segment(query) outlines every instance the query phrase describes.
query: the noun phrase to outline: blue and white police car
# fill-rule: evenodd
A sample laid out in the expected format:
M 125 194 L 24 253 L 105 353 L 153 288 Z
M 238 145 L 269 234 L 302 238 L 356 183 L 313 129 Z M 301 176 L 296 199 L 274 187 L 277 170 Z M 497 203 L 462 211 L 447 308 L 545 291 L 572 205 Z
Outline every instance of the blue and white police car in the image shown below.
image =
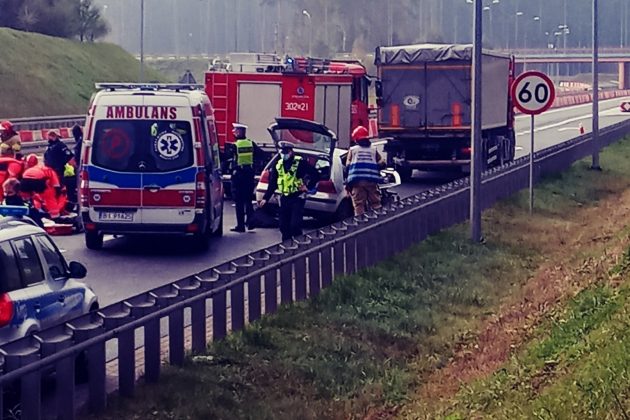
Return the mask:
M 0 206 L 0 345 L 23 337 L 92 311 L 98 309 L 98 298 L 90 287 L 78 280 L 86 277 L 87 271 L 83 265 L 77 262 L 67 263 L 54 243 L 44 230 L 25 217 L 28 211 L 26 207 L 8 206 Z

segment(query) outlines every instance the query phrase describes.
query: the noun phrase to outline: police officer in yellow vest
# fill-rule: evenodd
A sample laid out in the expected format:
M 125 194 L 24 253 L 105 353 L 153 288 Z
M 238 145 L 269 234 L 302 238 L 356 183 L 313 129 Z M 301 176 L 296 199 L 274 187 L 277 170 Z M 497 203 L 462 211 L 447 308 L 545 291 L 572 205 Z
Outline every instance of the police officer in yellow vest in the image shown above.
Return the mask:
M 268 188 L 259 204 L 263 208 L 277 189 L 280 196 L 279 222 L 283 241 L 293 238 L 302 234 L 303 213 L 307 191 L 315 187 L 319 179 L 319 172 L 305 160 L 295 154 L 292 143 L 281 140 L 279 144 L 280 150 L 280 158 L 275 166 L 271 168 L 270 173 Z
M 231 229 L 233 232 L 245 232 L 246 224 L 246 215 L 248 224 L 251 219 L 253 212 L 252 198 L 255 186 L 255 175 L 253 167 L 255 157 L 261 153 L 257 145 L 251 140 L 247 138 L 246 134 L 247 126 L 239 123 L 233 123 L 233 133 L 235 137 L 233 170 L 231 180 L 232 190 L 232 194 L 235 204 L 236 210 L 237 226 Z

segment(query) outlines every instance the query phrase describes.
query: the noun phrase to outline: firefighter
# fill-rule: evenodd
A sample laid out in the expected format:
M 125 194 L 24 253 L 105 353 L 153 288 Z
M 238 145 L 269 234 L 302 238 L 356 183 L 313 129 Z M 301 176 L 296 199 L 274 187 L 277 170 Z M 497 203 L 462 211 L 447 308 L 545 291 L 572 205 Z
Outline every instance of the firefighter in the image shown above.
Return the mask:
M 346 165 L 348 169 L 347 188 L 350 192 L 351 197 L 353 204 L 355 216 L 359 216 L 365 213 L 366 208 L 368 204 L 374 210 L 381 208 L 381 200 L 378 185 L 380 181 L 380 173 L 379 166 L 384 166 L 384 161 L 378 152 L 371 144 L 368 130 L 363 126 L 358 126 L 352 133 L 352 140 L 357 144 L 350 148 L 347 157 Z
M 15 157 L 16 154 L 20 152 L 21 148 L 21 141 L 19 135 L 15 129 L 10 121 L 4 121 L 0 123 L 0 156 L 5 157 Z
M 263 208 L 277 189 L 280 195 L 279 223 L 283 242 L 302 234 L 303 213 L 307 191 L 313 189 L 318 182 L 319 174 L 316 169 L 299 156 L 295 155 L 292 142 L 280 141 L 279 145 L 280 149 L 280 158 L 275 166 L 271 168 L 268 188 L 258 206 Z
M 37 156 L 32 154 L 27 157 L 27 169 L 23 172 L 22 186 L 22 190 L 27 193 L 41 197 L 46 212 L 49 213 L 52 219 L 58 218 L 65 210 L 67 202 L 63 189 L 55 170 L 46 166 L 39 166 Z
M 248 126 L 238 123 L 233 123 L 233 133 L 236 139 L 234 146 L 233 170 L 231 176 L 232 194 L 235 204 L 237 224 L 231 231 L 238 232 L 245 232 L 247 216 L 247 227 L 252 230 L 251 220 L 253 213 L 252 197 L 255 186 L 255 173 L 253 167 L 254 162 L 256 158 L 261 152 L 257 145 L 251 140 L 247 138 L 246 131 Z

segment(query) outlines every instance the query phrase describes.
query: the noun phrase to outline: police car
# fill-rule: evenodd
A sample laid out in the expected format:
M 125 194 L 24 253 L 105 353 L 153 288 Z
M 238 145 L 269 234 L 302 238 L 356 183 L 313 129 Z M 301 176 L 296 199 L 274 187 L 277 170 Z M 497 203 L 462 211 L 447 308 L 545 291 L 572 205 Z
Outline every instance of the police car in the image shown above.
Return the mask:
M 92 311 L 98 309 L 98 299 L 91 288 L 78 280 L 86 277 L 87 271 L 83 265 L 77 262 L 67 263 L 49 236 L 29 219 L 24 217 L 28 211 L 25 207 L 7 206 L 0 206 L 0 344 L 12 341 Z

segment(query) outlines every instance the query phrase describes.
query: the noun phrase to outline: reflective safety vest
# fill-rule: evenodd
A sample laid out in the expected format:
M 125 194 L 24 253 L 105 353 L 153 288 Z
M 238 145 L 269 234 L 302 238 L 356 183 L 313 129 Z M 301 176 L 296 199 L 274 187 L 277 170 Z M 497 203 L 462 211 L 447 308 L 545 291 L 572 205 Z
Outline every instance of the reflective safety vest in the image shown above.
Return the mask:
M 379 183 L 381 179 L 376 156 L 377 153 L 375 148 L 371 147 L 363 147 L 358 145 L 351 148 L 351 161 L 348 168 L 348 184 L 352 184 L 353 182 L 364 181 Z
M 295 193 L 299 191 L 302 184 L 302 181 L 297 176 L 298 167 L 302 157 L 295 156 L 288 172 L 284 169 L 283 161 L 281 158 L 276 165 L 278 176 L 277 185 L 278 183 L 278 189 L 282 195 L 287 196 Z
M 66 163 L 64 167 L 64 177 L 74 177 L 75 175 L 75 170 L 73 166 L 68 163 Z
M 237 165 L 242 166 L 253 165 L 254 155 L 254 145 L 252 141 L 248 139 L 238 139 L 235 143 L 237 154 Z

